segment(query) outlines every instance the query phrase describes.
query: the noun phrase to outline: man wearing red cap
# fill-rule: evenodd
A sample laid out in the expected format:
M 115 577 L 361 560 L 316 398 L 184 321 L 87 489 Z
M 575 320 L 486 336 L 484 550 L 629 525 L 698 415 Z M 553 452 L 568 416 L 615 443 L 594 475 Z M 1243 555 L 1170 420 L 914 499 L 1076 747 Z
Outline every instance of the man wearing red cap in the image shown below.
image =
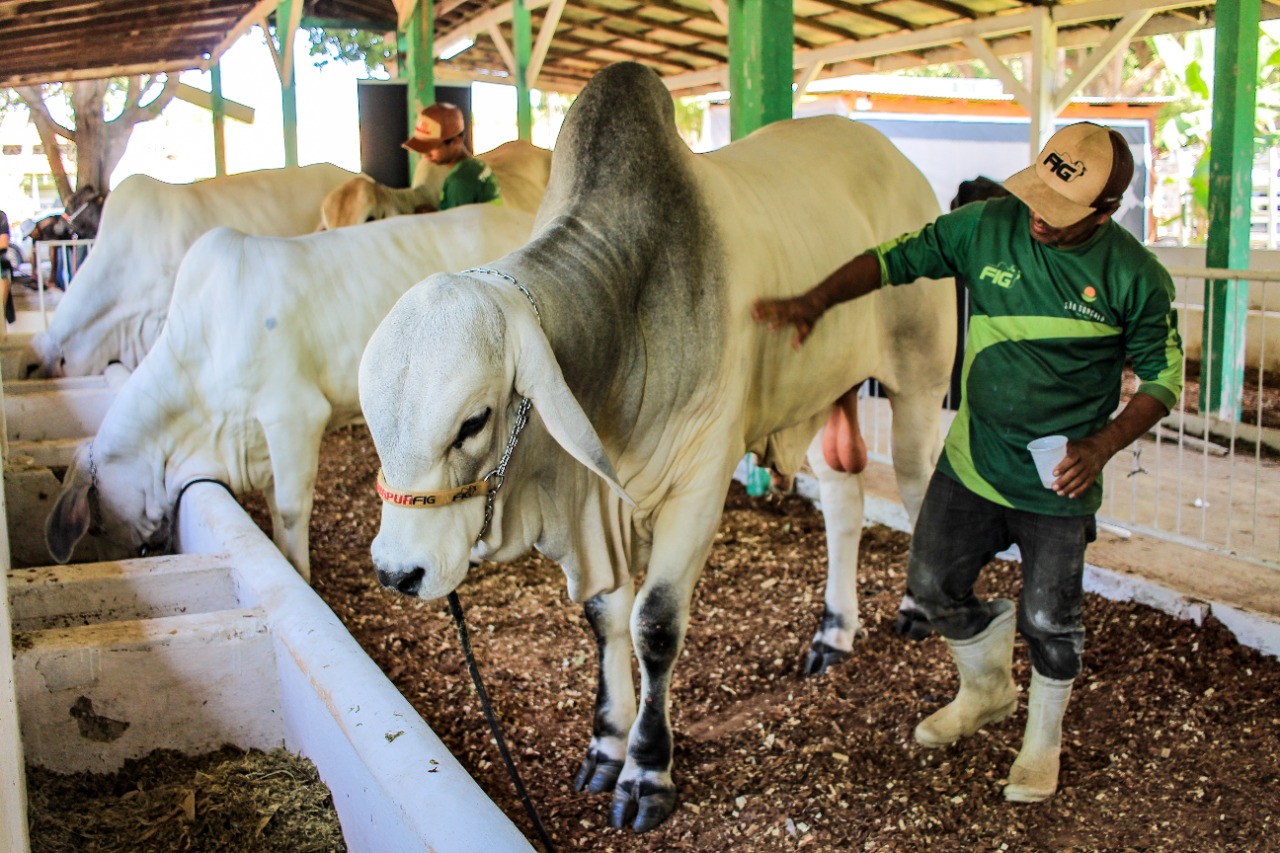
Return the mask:
M 1101 471 L 1112 456 L 1149 430 L 1176 405 L 1182 386 L 1182 359 L 1170 276 L 1150 252 L 1112 219 L 1133 176 L 1132 156 L 1119 132 L 1090 123 L 1076 123 L 1054 134 L 1033 165 L 1003 182 L 1012 196 L 967 204 L 924 227 L 860 254 L 800 297 L 756 302 L 752 316 L 773 329 L 794 325 L 797 348 L 828 309 L 886 286 L 926 278 L 962 277 L 968 288 L 972 313 L 963 361 L 962 399 L 913 531 L 906 587 L 947 644 L 960 674 L 956 699 L 918 724 L 914 738 L 928 748 L 949 744 L 1013 713 L 1018 702 L 1011 672 L 1015 624 L 1028 643 L 1033 670 L 1023 744 L 1003 790 L 1007 800 L 1028 802 L 1047 800 L 1057 789 L 1062 722 L 1074 680 L 1081 671 L 1083 582 L 1085 547 L 1096 537 L 1095 513 L 1101 503 Z M 981 569 L 997 554 L 1016 542 L 1021 553 L 1023 581 L 1018 608 L 1009 600 L 980 601 L 973 589 Z M 1053 434 L 1069 437 L 1051 488 L 1044 488 L 1026 446 L 1032 439 Z M 1115 418 L 1126 356 L 1140 379 L 1139 389 Z M 831 420 L 854 423 L 856 400 L 841 400 Z
M 434 164 L 453 167 L 445 179 L 437 208 L 441 210 L 472 203 L 501 203 L 497 178 L 488 164 L 473 156 L 467 147 L 464 139 L 465 125 L 461 109 L 448 103 L 434 103 L 420 111 L 412 136 L 402 144 L 404 148 L 423 154 Z

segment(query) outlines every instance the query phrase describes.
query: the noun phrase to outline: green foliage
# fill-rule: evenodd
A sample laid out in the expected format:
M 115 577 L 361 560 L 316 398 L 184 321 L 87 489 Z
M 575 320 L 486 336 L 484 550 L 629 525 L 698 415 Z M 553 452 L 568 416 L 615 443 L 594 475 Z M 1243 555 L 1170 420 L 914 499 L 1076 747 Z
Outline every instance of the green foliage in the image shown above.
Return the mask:
M 387 73 L 388 65 L 396 59 L 395 43 L 388 44 L 383 33 L 356 29 L 331 29 L 309 28 L 310 54 L 314 59 L 314 67 L 321 68 L 332 62 L 337 61 L 364 65 L 370 73 Z

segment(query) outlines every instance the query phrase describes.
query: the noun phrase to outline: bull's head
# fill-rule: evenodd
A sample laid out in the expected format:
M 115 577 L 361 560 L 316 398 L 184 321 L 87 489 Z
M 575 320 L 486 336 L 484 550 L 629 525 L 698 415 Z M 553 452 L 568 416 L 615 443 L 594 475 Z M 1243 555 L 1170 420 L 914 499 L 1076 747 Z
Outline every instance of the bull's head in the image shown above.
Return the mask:
M 119 559 L 165 553 L 172 551 L 172 527 L 163 479 L 163 465 L 155 466 L 138 457 L 95 451 L 92 440 L 80 446 L 64 477 L 62 488 L 46 522 L 46 538 L 51 556 L 58 563 L 66 563 L 82 538 L 90 534 L 98 545 L 98 559 Z
M 341 184 L 326 195 L 322 202 L 320 230 L 327 230 L 381 220 L 401 213 L 388 189 L 365 175 L 359 175 Z
M 380 530 L 370 549 L 379 579 L 386 586 L 423 598 L 436 598 L 451 592 L 465 579 L 473 546 L 480 545 L 489 496 L 464 487 L 483 482 L 498 485 L 491 476 L 516 436 L 516 420 L 522 398 L 528 398 L 551 436 L 569 453 L 626 498 L 594 429 L 567 385 L 529 301 L 515 288 L 461 275 L 435 275 L 416 286 L 402 297 L 369 341 L 360 367 L 360 398 L 382 465 L 384 500 Z M 509 476 L 520 477 L 518 464 Z M 426 496 L 444 496 L 428 503 Z

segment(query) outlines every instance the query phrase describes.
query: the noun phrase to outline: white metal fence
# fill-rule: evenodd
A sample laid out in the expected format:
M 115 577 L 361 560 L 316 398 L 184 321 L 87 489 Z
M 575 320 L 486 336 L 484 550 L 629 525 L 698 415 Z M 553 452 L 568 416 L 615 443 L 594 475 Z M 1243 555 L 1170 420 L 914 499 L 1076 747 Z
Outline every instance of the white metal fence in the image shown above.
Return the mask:
M 1184 392 L 1178 408 L 1148 434 L 1114 457 L 1104 472 L 1105 493 L 1098 520 L 1114 532 L 1133 531 L 1196 547 L 1225 553 L 1280 569 L 1280 382 L 1271 377 L 1280 376 L 1280 272 L 1170 268 L 1176 285 L 1179 330 L 1184 342 Z M 1200 375 L 1209 375 L 1213 365 L 1202 363 L 1203 294 L 1205 279 L 1248 282 L 1249 310 L 1245 321 L 1246 362 L 1241 420 L 1228 422 L 1200 413 Z M 861 405 L 861 425 L 873 459 L 889 462 L 890 412 L 886 402 L 867 389 Z M 1127 375 L 1126 395 L 1136 388 L 1136 380 Z
M 43 328 L 47 330 L 49 322 L 46 300 L 47 285 L 44 274 L 44 266 L 41 256 L 47 249 L 51 263 L 51 273 L 61 276 L 68 287 L 77 270 L 83 256 L 87 254 L 94 244 L 94 239 L 74 239 L 70 240 L 41 240 L 33 245 L 32 273 L 36 279 L 40 310 Z M 57 263 L 52 263 L 56 257 Z

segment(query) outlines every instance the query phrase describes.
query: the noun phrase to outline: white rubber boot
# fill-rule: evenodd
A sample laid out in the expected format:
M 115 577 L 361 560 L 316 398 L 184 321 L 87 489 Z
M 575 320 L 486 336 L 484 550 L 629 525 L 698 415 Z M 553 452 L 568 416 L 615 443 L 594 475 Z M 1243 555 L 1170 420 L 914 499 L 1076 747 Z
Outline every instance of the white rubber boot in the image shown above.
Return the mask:
M 1005 800 L 1017 802 L 1039 802 L 1049 798 L 1056 792 L 1059 772 L 1062 722 L 1072 689 L 1073 681 L 1048 679 L 1033 669 L 1028 700 L 1028 715 L 1022 747 L 1009 773 L 1009 782 L 1004 789 Z
M 961 641 L 946 640 L 959 673 L 960 687 L 953 701 L 918 724 L 914 732 L 915 741 L 928 748 L 942 747 L 972 734 L 985 725 L 1004 719 L 1016 709 L 1017 695 L 1011 672 L 1015 627 L 1013 601 L 1001 599 L 992 603 L 997 615 L 981 633 L 970 639 Z

